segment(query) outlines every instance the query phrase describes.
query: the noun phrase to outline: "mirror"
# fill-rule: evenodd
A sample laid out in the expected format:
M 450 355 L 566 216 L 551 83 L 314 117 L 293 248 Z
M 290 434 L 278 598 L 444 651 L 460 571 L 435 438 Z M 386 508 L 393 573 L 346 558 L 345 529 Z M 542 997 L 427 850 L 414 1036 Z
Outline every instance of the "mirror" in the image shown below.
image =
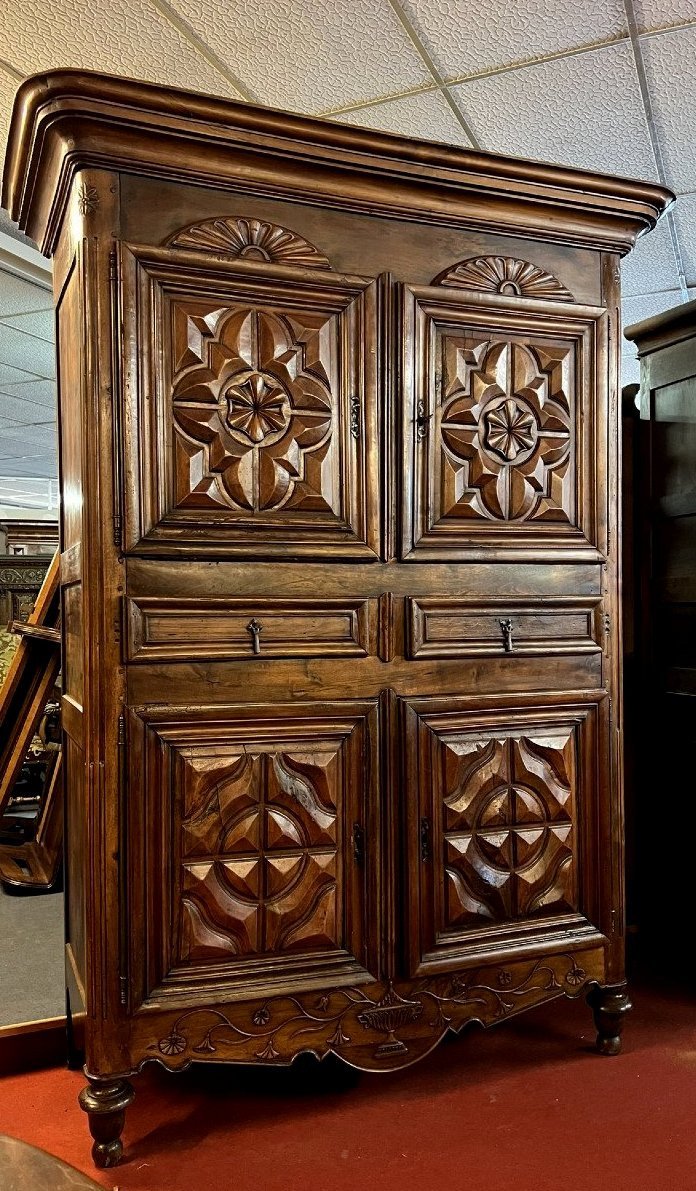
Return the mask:
M 49 265 L 4 217 L 0 222 L 0 683 L 10 674 L 17 688 L 12 697 L 1 698 L 0 746 L 6 789 L 0 772 L 0 937 L 3 941 L 0 968 L 0 1035 L 6 1039 L 13 1031 L 36 1035 L 36 1024 L 65 1017 L 63 946 L 62 839 L 59 646 L 57 642 L 57 594 L 45 625 L 32 626 L 38 597 L 58 545 L 58 486 L 57 475 L 53 297 Z M 27 673 L 42 675 L 32 705 Z M 37 635 L 37 630 L 52 632 L 54 638 Z M 16 765 L 20 738 L 23 752 Z

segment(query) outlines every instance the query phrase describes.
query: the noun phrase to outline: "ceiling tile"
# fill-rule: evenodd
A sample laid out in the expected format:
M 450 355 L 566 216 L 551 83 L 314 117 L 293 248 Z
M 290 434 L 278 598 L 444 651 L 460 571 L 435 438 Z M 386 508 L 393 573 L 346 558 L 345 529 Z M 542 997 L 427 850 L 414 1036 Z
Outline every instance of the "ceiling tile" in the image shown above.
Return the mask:
M 321 111 L 404 90 L 432 79 L 387 0 L 293 0 L 193 0 L 172 0 L 175 8 L 261 102 L 302 111 Z
M 654 37 L 641 39 L 641 46 L 654 117 L 658 132 L 666 173 L 667 184 L 678 192 L 696 189 L 696 155 L 694 151 L 694 129 L 696 125 L 696 73 L 693 68 L 696 55 L 696 27 Z
M 463 84 L 453 89 L 465 116 L 486 149 L 601 171 L 658 179 L 632 54 L 628 45 L 622 44 L 574 57 L 566 58 Z
M 46 406 L 37 406 L 29 401 L 25 401 L 0 393 L 0 417 L 16 424 L 29 424 L 46 421 L 51 412 Z
M 51 291 L 35 285 L 12 274 L 0 268 L 0 319 L 18 314 L 42 310 L 50 307 L 52 300 Z
M 6 392 L 19 382 L 36 379 L 30 372 L 5 365 L 0 359 L 0 391 Z
M 653 230 L 639 239 L 635 247 L 621 263 L 623 297 L 677 288 L 679 284 L 676 261 L 667 219 L 662 219 Z
M 696 20 L 696 0 L 633 0 L 637 26 L 640 32 L 665 28 L 692 20 Z
M 49 410 L 54 416 L 56 408 L 56 389 L 54 381 L 28 376 L 24 374 L 20 374 L 24 378 L 21 383 L 2 382 L 2 365 L 0 365 L 0 392 L 17 398 L 32 405 L 42 406 Z
M 25 461 L 10 460 L 6 461 L 0 461 L 0 477 L 25 478 L 36 477 L 55 478 L 57 474 L 57 462 L 54 456 L 48 455 L 41 456 L 39 455 Z
M 50 304 L 48 309 L 33 313 L 8 316 L 0 319 L 3 324 L 14 328 L 52 344 L 54 340 L 54 311 Z M 50 300 L 51 295 L 46 291 L 46 297 Z
M 10 115 L 14 97 L 18 82 L 0 67 L 0 149 L 2 156 L 0 160 L 4 160 L 4 150 L 9 130 Z
M 0 438 L 0 455 L 2 454 L 6 446 L 14 441 L 29 441 L 47 449 L 55 446 L 55 437 L 56 429 L 55 422 L 37 422 L 29 424 L 7 426 Z
M 5 47 L 4 54 L 15 68 L 26 73 L 54 69 L 56 65 L 106 71 L 155 82 L 180 85 L 202 91 L 237 97 L 238 92 L 153 5 L 144 0 L 45 0 L 40 4 L 5 4 L 0 7 L 0 43 Z
M 0 363 L 44 377 L 53 377 L 55 373 L 55 355 L 53 345 L 9 327 L 5 323 L 0 323 Z
M 0 472 L 2 468 L 3 459 L 11 460 L 27 459 L 37 456 L 46 457 L 51 452 L 45 443 L 37 443 L 28 439 L 12 439 L 4 437 L 0 444 Z
M 417 138 L 440 141 L 470 147 L 471 142 L 441 94 L 437 92 L 428 92 L 367 108 L 336 118 L 343 122 Z
M 556 52 L 599 43 L 626 34 L 626 19 L 621 0 L 585 0 L 579 5 L 576 0 L 518 0 L 513 4 L 501 4 L 499 0 L 480 0 L 475 4 L 465 4 L 463 0 L 403 0 L 403 5 L 413 24 L 430 50 L 441 72 L 448 78 L 531 60 Z
M 682 253 L 687 284 L 692 286 L 696 286 L 696 195 L 679 197 L 674 209 L 677 234 Z

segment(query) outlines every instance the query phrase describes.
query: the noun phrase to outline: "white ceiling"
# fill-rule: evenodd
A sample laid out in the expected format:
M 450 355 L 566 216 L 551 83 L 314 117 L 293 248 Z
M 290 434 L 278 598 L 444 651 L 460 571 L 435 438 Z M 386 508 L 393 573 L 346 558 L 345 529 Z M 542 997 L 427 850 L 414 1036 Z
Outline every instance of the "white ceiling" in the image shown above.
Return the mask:
M 696 297 L 696 0 L 447 0 L 40 0 L 7 0 L 0 10 L 0 138 L 4 145 L 14 91 L 24 75 L 62 65 L 95 69 L 272 105 L 404 134 L 655 180 L 670 186 L 679 196 L 676 208 L 630 256 L 623 267 L 625 325 Z M 54 476 L 52 321 L 47 293 L 0 271 L 0 476 Z M 637 370 L 631 347 L 624 353 L 624 382 L 637 378 Z

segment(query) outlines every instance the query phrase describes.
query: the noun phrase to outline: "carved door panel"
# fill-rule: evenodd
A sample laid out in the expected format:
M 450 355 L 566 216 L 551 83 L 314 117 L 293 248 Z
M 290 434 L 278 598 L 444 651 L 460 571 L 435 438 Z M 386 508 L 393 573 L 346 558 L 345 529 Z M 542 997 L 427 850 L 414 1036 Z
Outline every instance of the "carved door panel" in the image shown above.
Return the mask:
M 597 364 L 605 348 L 606 312 L 557 302 L 474 294 L 433 287 L 404 289 L 404 345 L 403 471 L 405 498 L 403 504 L 402 557 L 453 561 L 494 547 L 497 557 L 527 558 L 562 549 L 565 557 L 594 558 L 603 547 L 604 517 L 595 500 L 596 460 L 606 436 L 606 393 Z
M 377 282 L 333 274 L 327 267 L 299 269 L 246 261 L 220 261 L 193 250 L 123 248 L 121 257 L 125 354 L 126 544 L 130 550 L 169 551 L 262 559 L 302 557 L 372 559 L 379 554 Z
M 374 976 L 379 923 L 371 885 L 377 871 L 377 776 L 376 703 L 348 701 L 337 704 L 226 706 L 196 713 L 175 709 L 135 712 L 130 716 L 132 888 L 137 891 L 132 921 L 144 923 L 145 940 L 135 940 L 131 957 L 134 997 L 177 990 L 210 997 L 212 991 L 261 996 L 307 986 L 308 981 L 342 984 Z
M 451 969 L 491 956 L 520 953 L 544 941 L 564 946 L 597 938 L 598 906 L 596 880 L 591 874 L 600 826 L 599 718 L 605 715 L 603 703 L 570 703 L 567 697 L 563 706 L 514 705 L 493 710 L 471 710 L 471 701 L 429 699 L 404 703 L 403 727 L 407 744 L 408 789 L 420 791 L 408 808 L 410 871 L 418 874 L 419 898 L 411 901 L 409 931 L 410 975 Z

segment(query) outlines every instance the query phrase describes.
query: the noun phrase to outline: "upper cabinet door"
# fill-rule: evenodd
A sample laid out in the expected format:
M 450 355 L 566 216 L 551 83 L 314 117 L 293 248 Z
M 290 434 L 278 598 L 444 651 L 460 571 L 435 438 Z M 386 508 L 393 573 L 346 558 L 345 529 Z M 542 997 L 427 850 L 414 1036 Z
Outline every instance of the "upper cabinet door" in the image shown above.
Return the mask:
M 335 274 L 325 267 L 297 268 L 246 260 L 222 261 L 202 252 L 130 247 L 121 250 L 124 351 L 126 549 L 146 553 L 190 553 L 251 558 L 374 559 L 380 551 L 377 368 L 377 282 Z
M 471 293 L 433 286 L 404 288 L 404 412 L 402 557 L 417 560 L 460 560 L 495 553 L 495 558 L 596 558 L 606 551 L 606 484 L 602 484 L 607 432 L 607 318 L 605 310 L 553 301 Z

